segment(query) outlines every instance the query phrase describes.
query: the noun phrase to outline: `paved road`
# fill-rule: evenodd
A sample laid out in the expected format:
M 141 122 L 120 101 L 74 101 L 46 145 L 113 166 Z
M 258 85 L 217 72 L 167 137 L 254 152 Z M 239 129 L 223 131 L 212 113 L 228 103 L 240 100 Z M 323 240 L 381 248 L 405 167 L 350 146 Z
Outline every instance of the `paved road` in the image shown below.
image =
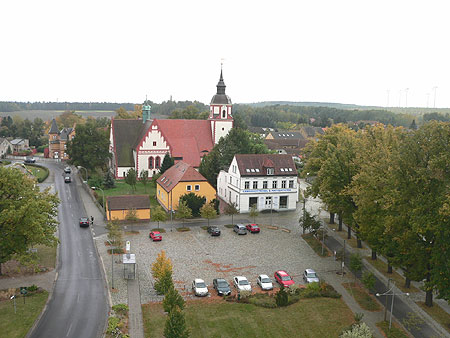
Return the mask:
M 58 278 L 51 298 L 40 320 L 29 337 L 71 337 L 75 338 L 84 337 L 101 337 L 106 322 L 108 309 L 106 293 L 106 285 L 103 278 L 97 254 L 89 228 L 80 228 L 78 224 L 78 218 L 85 215 L 84 207 L 78 193 L 76 180 L 69 184 L 64 183 L 62 174 L 64 165 L 60 163 L 44 162 L 52 173 L 48 179 L 50 183 L 54 181 L 55 188 L 61 201 L 58 209 L 60 225 L 59 230 L 60 245 L 59 250 L 59 261 L 57 269 Z

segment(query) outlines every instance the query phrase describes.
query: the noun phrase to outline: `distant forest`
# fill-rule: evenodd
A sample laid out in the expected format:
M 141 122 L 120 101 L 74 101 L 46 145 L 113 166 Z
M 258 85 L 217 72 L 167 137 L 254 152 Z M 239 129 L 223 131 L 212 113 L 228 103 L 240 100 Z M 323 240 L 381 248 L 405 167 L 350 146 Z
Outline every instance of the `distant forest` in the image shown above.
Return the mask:
M 450 113 L 431 112 L 424 109 L 424 114 L 412 113 L 407 111 L 403 112 L 396 112 L 376 107 L 365 107 L 353 105 L 344 105 L 324 102 L 322 107 L 318 102 L 264 102 L 252 104 L 233 104 L 233 110 L 236 121 L 240 126 L 269 127 L 283 129 L 297 129 L 299 125 L 310 125 L 320 127 L 327 127 L 337 123 L 344 123 L 362 125 L 375 121 L 388 125 L 409 127 L 413 124 L 420 125 L 429 120 L 450 121 Z M 0 102 L 0 112 L 8 112 L 34 110 L 47 111 L 72 111 L 76 112 L 83 111 L 117 111 L 121 108 L 133 112 L 140 106 L 133 103 L 81 102 Z M 152 107 L 152 114 L 166 116 L 169 118 L 206 119 L 209 112 L 209 106 L 197 101 L 173 101 L 169 100 L 161 103 L 148 102 Z

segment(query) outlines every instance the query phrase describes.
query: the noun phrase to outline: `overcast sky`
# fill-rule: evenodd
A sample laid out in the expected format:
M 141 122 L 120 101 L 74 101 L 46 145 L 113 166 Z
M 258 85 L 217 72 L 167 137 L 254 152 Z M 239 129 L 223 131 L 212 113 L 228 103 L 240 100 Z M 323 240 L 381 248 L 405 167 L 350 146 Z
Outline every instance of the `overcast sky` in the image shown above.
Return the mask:
M 100 101 L 141 103 L 146 97 L 156 102 L 168 100 L 172 94 L 174 100 L 198 100 L 208 104 L 215 93 L 222 59 L 226 91 L 234 103 L 243 103 L 275 100 L 332 102 L 387 106 L 400 106 L 433 107 L 436 92 L 436 107 L 450 107 L 450 3 L 446 1 L 357 0 L 273 1 L 206 1 L 186 0 L 182 1 L 48 0 L 1 0 L 0 39 L 2 46 L 0 54 L 0 100 L 31 101 Z

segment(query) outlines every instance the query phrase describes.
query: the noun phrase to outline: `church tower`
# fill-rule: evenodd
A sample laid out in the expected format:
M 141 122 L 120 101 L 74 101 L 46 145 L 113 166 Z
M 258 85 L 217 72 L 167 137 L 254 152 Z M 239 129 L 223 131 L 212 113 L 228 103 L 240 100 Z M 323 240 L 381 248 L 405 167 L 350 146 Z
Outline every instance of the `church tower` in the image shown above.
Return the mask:
M 142 115 L 143 123 L 150 119 L 151 107 L 148 103 L 147 96 L 144 104 L 142 108 Z
M 225 94 L 225 90 L 226 86 L 223 79 L 223 72 L 221 67 L 220 78 L 217 87 L 217 93 L 213 97 L 210 104 L 210 112 L 208 120 L 210 121 L 211 125 L 212 137 L 216 145 L 221 137 L 225 137 L 232 128 L 233 126 L 232 108 L 232 104 L 231 100 L 229 96 Z

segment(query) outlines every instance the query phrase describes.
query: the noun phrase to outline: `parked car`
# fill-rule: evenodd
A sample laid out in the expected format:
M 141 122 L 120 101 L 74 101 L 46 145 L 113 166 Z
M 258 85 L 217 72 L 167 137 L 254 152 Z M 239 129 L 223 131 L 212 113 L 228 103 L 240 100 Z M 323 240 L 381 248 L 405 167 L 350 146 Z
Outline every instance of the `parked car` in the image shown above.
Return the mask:
M 261 275 L 259 275 L 257 279 L 257 283 L 261 288 L 263 290 L 271 290 L 273 289 L 273 285 L 271 280 L 267 275 L 263 274 Z
M 35 158 L 31 156 L 27 156 L 24 161 L 26 163 L 34 163 L 36 162 Z
M 247 234 L 246 227 L 242 224 L 236 224 L 235 226 L 234 224 L 233 231 L 240 235 L 245 235 Z
M 198 296 L 207 296 L 209 293 L 207 286 L 204 281 L 205 280 L 199 279 L 194 279 L 194 280 L 192 283 L 192 289 L 195 295 Z
M 252 291 L 250 282 L 248 281 L 246 277 L 242 276 L 235 276 L 233 279 L 234 287 L 239 291 Z
M 222 278 L 217 278 L 219 279 L 213 279 L 213 286 L 219 296 L 226 295 L 230 295 L 231 293 L 230 285 L 229 284 L 226 280 Z
M 71 181 L 71 177 L 69 176 L 65 176 L 64 181 L 66 183 L 70 183 Z
M 260 229 L 258 225 L 256 224 L 247 224 L 246 227 L 247 230 L 252 233 L 260 233 Z
M 160 241 L 162 240 L 162 236 L 160 232 L 158 231 L 151 231 L 149 234 L 149 238 L 153 239 L 151 240 L 154 241 Z
M 70 174 L 71 172 L 71 168 L 68 166 L 64 168 L 64 172 Z
M 212 236 L 220 236 L 221 232 L 219 228 L 216 226 L 208 226 L 207 230 L 211 235 Z
M 306 283 L 319 282 L 319 279 L 316 273 L 313 269 L 306 269 L 303 274 L 303 278 L 305 282 Z
M 292 278 L 287 272 L 283 270 L 280 270 L 275 272 L 274 276 L 276 280 L 281 286 L 288 287 L 295 284 L 294 280 Z
M 79 220 L 79 226 L 82 227 L 88 227 L 90 222 L 89 223 L 89 219 L 86 217 L 81 217 Z

